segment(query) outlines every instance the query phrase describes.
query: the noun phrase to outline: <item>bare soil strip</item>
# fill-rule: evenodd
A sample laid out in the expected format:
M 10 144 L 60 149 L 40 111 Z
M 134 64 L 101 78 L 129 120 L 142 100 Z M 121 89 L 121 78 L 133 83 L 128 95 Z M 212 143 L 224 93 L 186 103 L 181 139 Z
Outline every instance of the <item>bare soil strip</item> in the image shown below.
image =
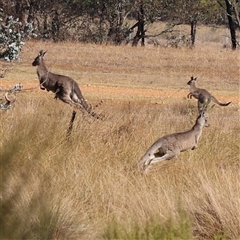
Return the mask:
M 140 98 L 151 98 L 156 99 L 156 98 L 168 100 L 166 99 L 181 99 L 186 97 L 188 93 L 188 87 L 177 90 L 167 89 L 159 90 L 161 89 L 142 88 L 138 88 L 120 87 L 116 86 L 116 87 L 107 86 L 85 85 L 81 85 L 80 87 L 84 95 L 96 95 L 100 96 L 104 99 L 104 96 L 115 98 L 115 97 L 120 98 L 128 98 L 130 97 L 135 98 L 139 97 Z M 38 82 L 29 82 L 23 84 L 23 90 L 26 90 L 36 92 L 41 91 Z M 223 94 L 212 94 L 223 101 L 231 101 L 239 104 L 239 96 L 231 96 L 231 99 L 228 98 L 230 97 Z M 18 83 L 15 81 L 8 81 L 0 80 L 0 86 L 2 89 L 6 89 Z

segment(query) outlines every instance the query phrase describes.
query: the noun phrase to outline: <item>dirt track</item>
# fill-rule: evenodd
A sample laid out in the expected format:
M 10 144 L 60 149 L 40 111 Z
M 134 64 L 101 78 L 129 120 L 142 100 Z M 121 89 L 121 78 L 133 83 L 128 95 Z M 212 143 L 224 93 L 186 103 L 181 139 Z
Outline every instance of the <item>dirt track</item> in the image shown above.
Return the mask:
M 188 88 L 181 89 L 177 90 L 165 89 L 164 90 L 144 88 L 117 87 L 106 86 L 84 85 L 80 85 L 81 89 L 84 95 L 99 95 L 103 97 L 110 98 L 147 98 L 160 99 L 164 99 L 166 100 L 170 98 L 182 98 L 186 97 L 188 92 Z M 39 87 L 38 83 L 33 82 L 23 83 L 23 90 L 28 90 L 33 92 L 37 92 L 42 91 Z M 239 100 L 239 96 L 231 96 L 231 100 L 227 95 L 215 95 L 219 100 L 224 101 L 228 101 L 228 99 L 238 104 Z M 16 84 L 16 81 L 8 81 L 0 80 L 0 87 L 3 89 L 7 89 L 12 86 Z
M 83 93 L 98 95 L 98 94 L 112 96 L 110 95 L 120 96 L 145 97 L 154 97 L 152 98 L 159 97 L 167 97 L 165 98 L 172 97 L 177 98 L 186 96 L 186 92 L 181 90 L 177 91 L 167 90 L 159 90 L 140 88 L 118 87 L 103 86 L 87 85 L 81 85 L 80 87 Z M 38 83 L 31 82 L 29 83 L 24 83 L 22 84 L 23 88 L 23 90 L 30 90 L 34 92 L 41 91 L 39 87 Z M 16 84 L 16 80 L 15 82 L 11 81 L 7 81 L 1 80 L 0 83 L 1 88 L 6 89 Z

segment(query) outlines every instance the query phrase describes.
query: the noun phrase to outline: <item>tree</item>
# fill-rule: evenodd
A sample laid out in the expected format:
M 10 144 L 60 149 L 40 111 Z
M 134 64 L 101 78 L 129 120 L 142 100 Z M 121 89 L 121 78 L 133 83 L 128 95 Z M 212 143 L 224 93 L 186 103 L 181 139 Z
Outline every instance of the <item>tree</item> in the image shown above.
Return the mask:
M 137 27 L 137 31 L 135 37 L 133 39 L 132 46 L 137 46 L 139 40 L 141 39 L 141 46 L 145 46 L 145 32 L 144 28 L 145 22 L 145 16 L 144 5 L 143 1 L 141 1 L 137 4 L 139 4 L 137 13 L 138 17 L 138 21 L 137 24 L 133 25 Z
M 237 47 L 236 30 L 237 27 L 240 28 L 239 11 L 239 1 L 237 0 L 225 0 L 226 8 L 224 8 L 224 7 L 221 1 L 217 0 L 217 1 L 222 8 L 225 9 L 226 14 L 227 15 L 228 23 L 230 31 L 232 47 L 232 48 L 234 51 Z
M 226 5 L 226 9 L 229 25 L 230 32 L 232 45 L 232 49 L 235 50 L 237 46 L 236 35 L 235 22 L 234 24 L 233 17 L 233 7 L 230 1 L 229 0 L 225 0 Z
M 199 20 L 202 20 L 203 16 L 202 5 L 202 1 L 200 0 L 174 0 L 170 1 L 170 6 L 168 10 L 168 15 L 171 19 L 172 22 L 179 24 L 186 24 L 190 25 L 190 29 L 189 33 L 190 37 L 190 45 L 193 46 L 195 45 L 196 36 L 197 24 Z

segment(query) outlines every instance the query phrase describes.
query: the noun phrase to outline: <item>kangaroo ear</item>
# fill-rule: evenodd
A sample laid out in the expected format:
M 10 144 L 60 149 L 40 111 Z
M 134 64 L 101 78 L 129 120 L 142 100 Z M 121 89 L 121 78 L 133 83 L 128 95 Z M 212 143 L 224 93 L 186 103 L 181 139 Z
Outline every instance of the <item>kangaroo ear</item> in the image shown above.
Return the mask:
M 192 79 L 196 81 L 197 79 L 197 77 L 194 77 L 196 78 Z
M 44 56 L 47 51 L 43 52 L 43 50 L 40 50 L 39 55 L 40 56 Z
M 208 114 L 207 113 L 205 110 L 202 110 L 200 113 L 201 117 L 207 117 Z

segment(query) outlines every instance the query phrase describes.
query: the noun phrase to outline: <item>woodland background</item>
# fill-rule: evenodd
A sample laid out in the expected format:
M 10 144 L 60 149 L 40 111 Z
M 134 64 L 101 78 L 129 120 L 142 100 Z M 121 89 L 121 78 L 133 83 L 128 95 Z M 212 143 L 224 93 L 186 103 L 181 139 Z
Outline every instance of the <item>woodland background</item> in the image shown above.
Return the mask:
M 196 28 L 198 24 L 203 25 L 217 26 L 224 25 L 229 27 L 232 44 L 232 48 L 235 50 L 238 44 L 236 37 L 236 31 L 240 28 L 239 13 L 240 9 L 238 0 L 134 0 L 67 0 L 53 0 L 49 2 L 48 0 L 10 0 L 0 0 L 0 18 L 2 30 L 9 28 L 9 16 L 18 21 L 18 26 L 14 26 L 21 32 L 25 33 L 28 38 L 43 39 L 57 41 L 78 41 L 92 43 L 111 43 L 116 44 L 129 43 L 135 46 L 140 42 L 143 47 L 146 39 L 151 41 L 157 44 L 157 38 L 162 35 L 168 33 L 167 37 L 170 43 L 173 42 L 176 47 L 178 43 L 190 46 L 194 46 L 197 32 Z M 166 26 L 161 31 L 150 33 L 148 31 L 149 26 L 159 21 L 164 22 Z M 179 34 L 179 28 L 175 28 L 181 25 L 189 25 L 189 31 Z

